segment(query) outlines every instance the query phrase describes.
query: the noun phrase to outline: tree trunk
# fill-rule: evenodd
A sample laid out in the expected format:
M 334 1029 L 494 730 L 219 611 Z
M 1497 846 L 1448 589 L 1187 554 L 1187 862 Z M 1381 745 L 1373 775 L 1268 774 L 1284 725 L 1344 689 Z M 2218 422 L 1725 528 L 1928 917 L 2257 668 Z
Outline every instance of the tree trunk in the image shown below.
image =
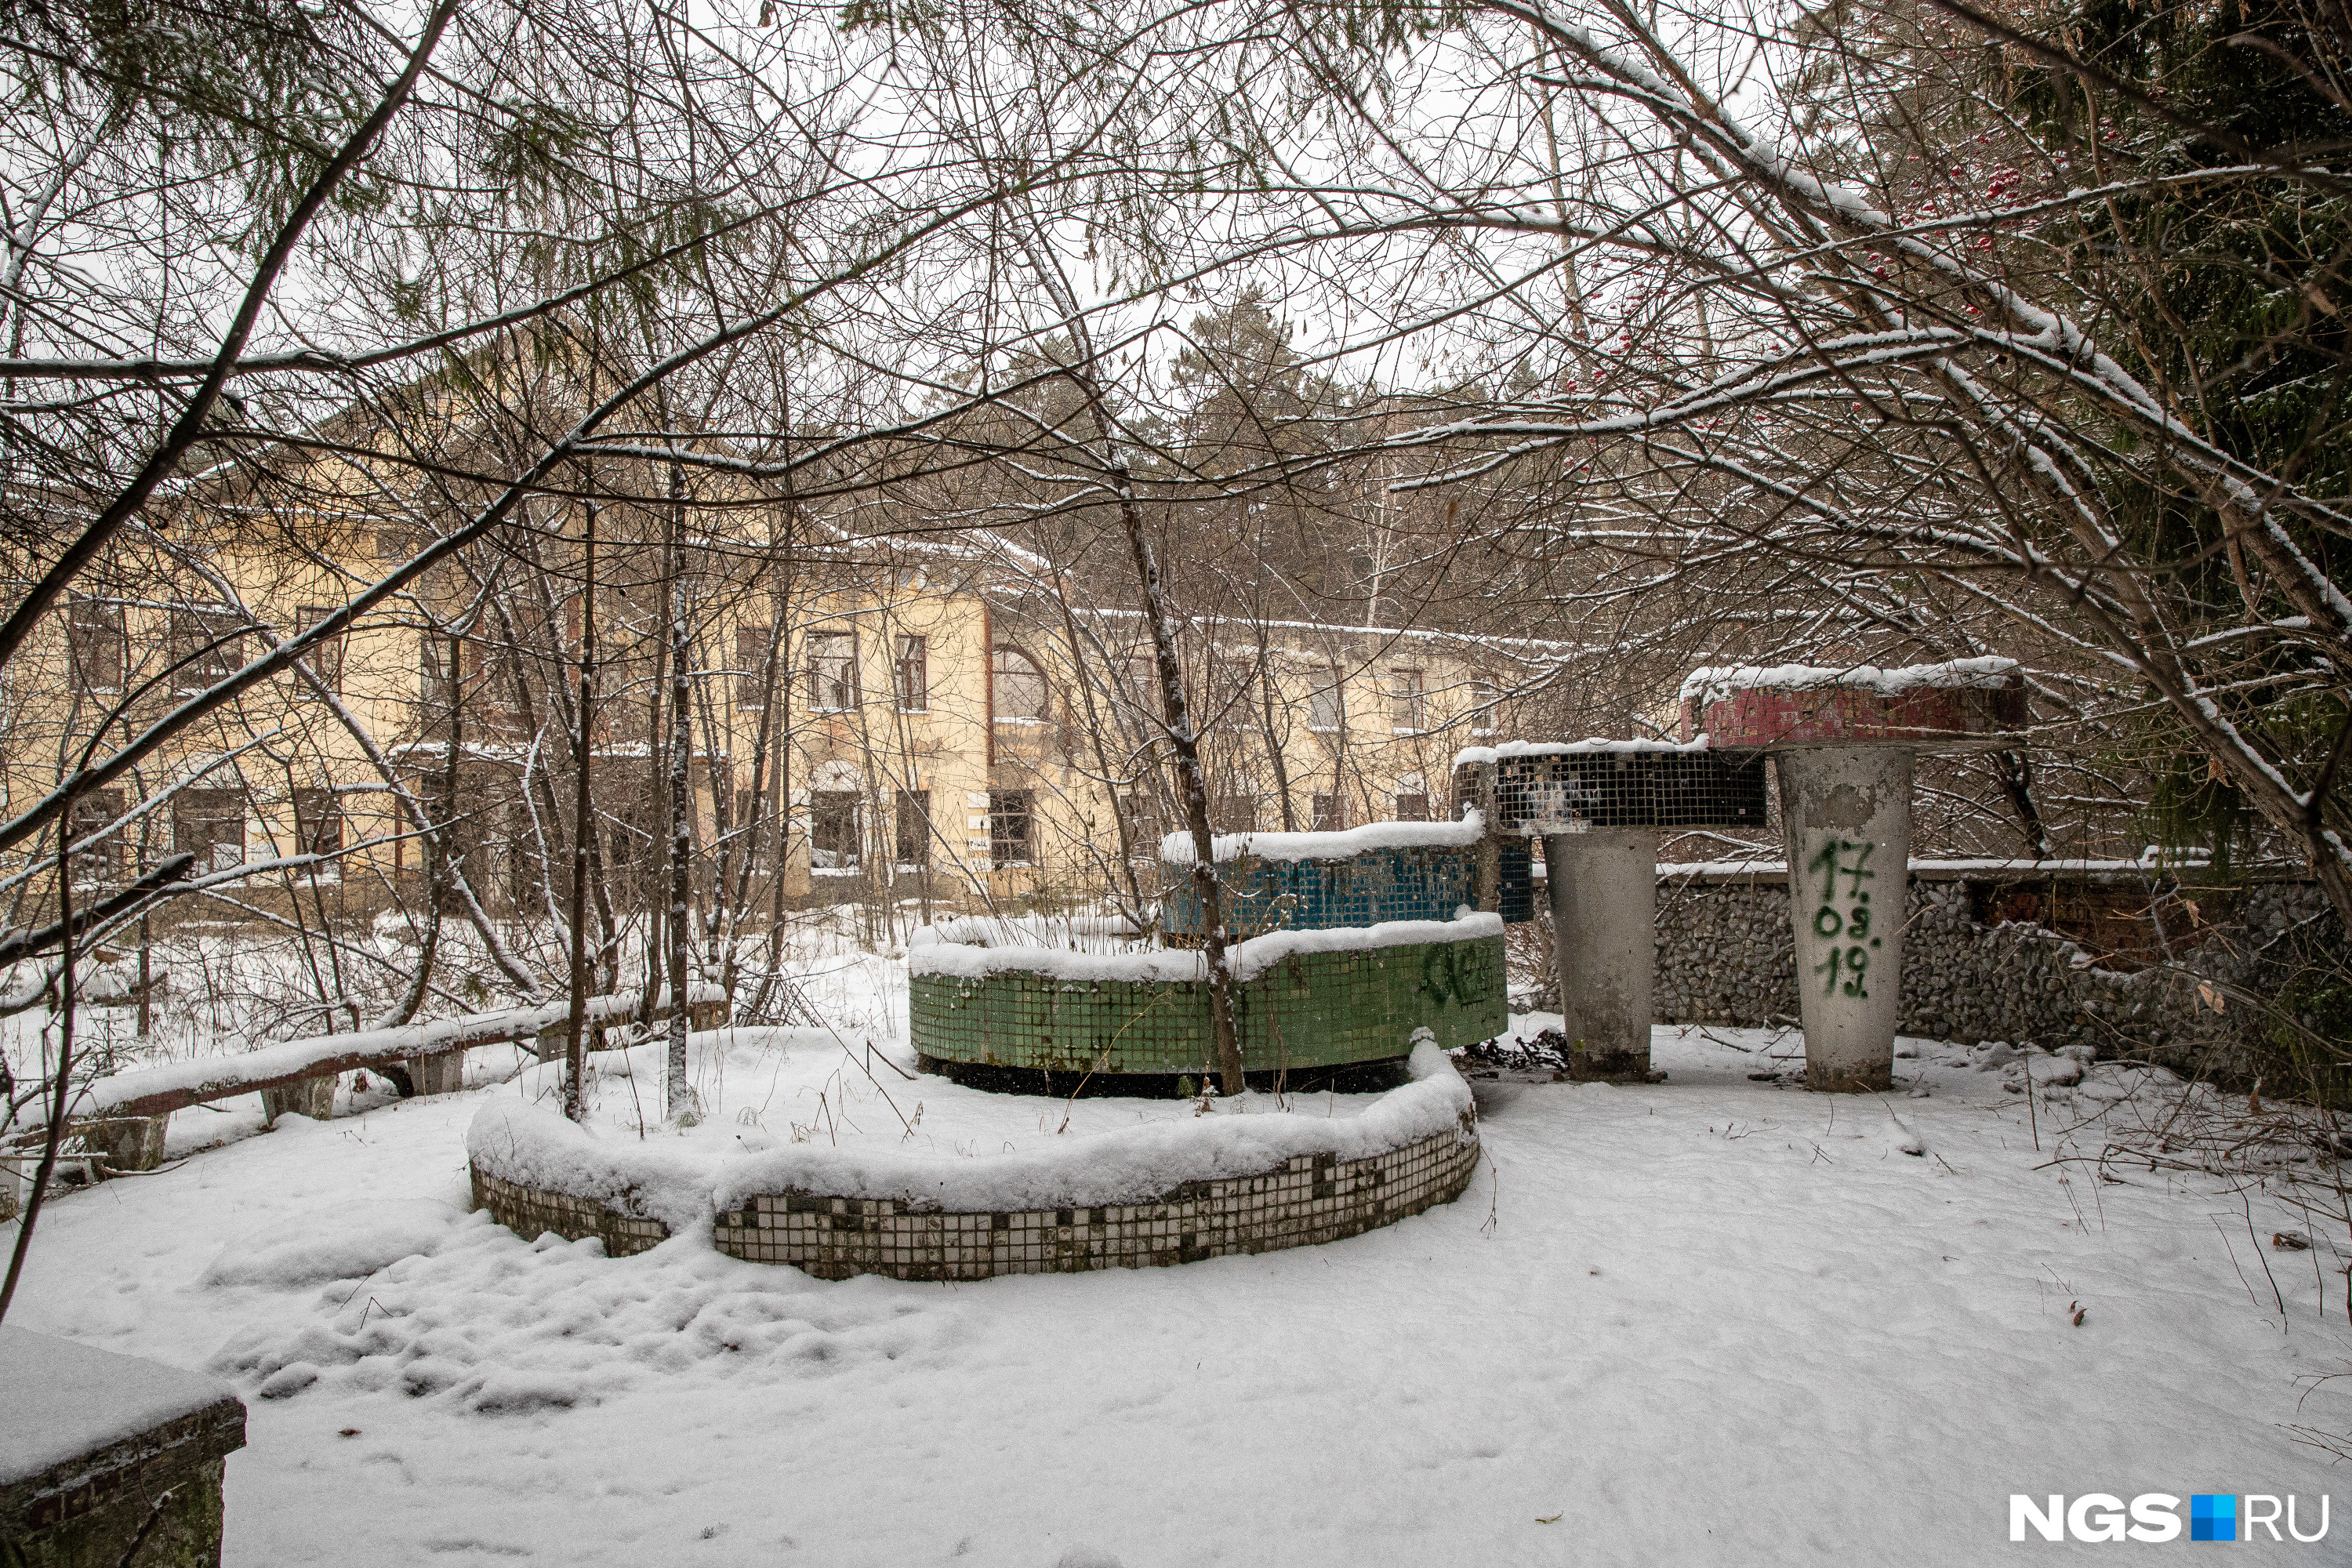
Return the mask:
M 1214 1043 L 1223 1093 L 1236 1096 L 1246 1087 L 1237 1033 L 1233 976 L 1228 963 L 1221 886 L 1215 866 L 1206 778 L 1185 698 L 1176 647 L 1174 619 L 1135 499 L 1131 469 L 1119 449 L 1113 421 L 1094 371 L 1091 341 L 1066 280 L 1034 245 L 1027 252 L 1039 280 L 1066 310 L 1081 358 L 1066 374 L 1085 399 L 1101 461 L 1112 482 L 1121 524 L 1145 599 L 1146 619 L 1151 630 L 1163 705 L 1162 731 L 1175 755 L 1179 796 L 1194 845 L 1193 882 L 1202 905 L 1205 933 L 1203 944 Z
M 2019 822 L 2019 827 L 2032 859 L 2049 858 L 2053 847 L 2032 793 L 2032 783 L 2030 761 L 2023 750 L 2005 750 L 1993 754 L 1992 764 Z
M 786 865 L 788 858 L 791 805 L 790 772 L 790 697 L 793 683 L 789 626 L 793 585 L 793 528 L 797 513 L 786 510 L 782 548 L 778 554 L 780 575 L 766 695 L 770 707 L 772 805 L 775 849 L 772 870 L 768 967 L 770 982 L 763 982 L 763 997 L 771 982 L 782 989 L 788 999 L 796 994 L 796 987 L 782 978 L 786 939 Z
M 1246 1083 L 1237 1037 L 1233 975 L 1228 963 L 1221 885 L 1214 860 L 1207 783 L 1181 681 L 1171 615 L 1150 542 L 1145 538 L 1129 476 L 1119 459 L 1112 458 L 1122 524 L 1145 596 L 1147 620 L 1152 633 L 1164 710 L 1163 731 L 1175 755 L 1179 796 L 1194 845 L 1193 885 L 1202 908 L 1205 959 L 1214 1040 L 1223 1094 L 1240 1094 Z M 1097 420 L 1108 436 L 1108 422 L 1097 413 Z
M 1258 677 L 1261 688 L 1260 713 L 1264 735 L 1279 801 L 1281 827 L 1285 833 L 1297 831 L 1288 773 L 1276 719 L 1275 675 L 1264 624 L 1257 626 Z
M 672 542 L 666 537 L 663 548 L 660 596 L 656 616 L 658 633 L 655 645 L 655 668 L 647 687 L 646 738 L 646 771 L 645 780 L 647 832 L 660 846 L 660 866 L 667 871 L 667 827 L 670 816 L 665 758 L 670 738 L 664 723 L 664 698 L 667 683 L 670 626 L 675 591 L 675 568 Z M 639 1017 L 648 1021 L 655 1016 L 657 997 L 665 978 L 669 956 L 667 886 L 653 886 L 651 856 L 639 859 L 646 873 L 642 879 L 646 922 L 644 971 Z
M 569 1002 L 563 1085 L 563 1111 L 572 1121 L 584 1122 L 586 1115 L 583 1089 L 588 973 L 586 931 L 592 844 L 593 836 L 591 775 L 591 714 L 594 672 L 594 600 L 597 508 L 593 501 L 587 506 L 583 562 L 581 646 L 578 664 L 573 752 L 575 781 L 570 909 Z
M 676 464 L 671 468 L 673 513 L 667 593 L 669 610 L 670 733 L 667 796 L 669 814 L 668 854 L 667 966 L 670 991 L 665 1081 L 665 1117 L 675 1124 L 693 1111 L 693 1097 L 687 1080 L 688 1016 L 687 1002 L 689 954 L 688 915 L 690 898 L 692 796 L 690 784 L 691 730 L 691 691 L 687 605 L 680 576 L 683 565 L 683 473 Z
M 425 858 L 425 927 L 415 967 L 406 990 L 390 1015 L 378 1022 L 378 1027 L 400 1027 L 411 1023 L 430 993 L 430 973 L 436 960 L 453 839 L 449 819 L 457 808 L 457 763 L 463 741 L 457 699 L 462 638 L 454 633 L 449 639 L 446 679 L 451 701 L 442 802 L 438 815 L 429 808 L 429 798 L 417 802 L 422 852 Z M 427 639 L 433 635 L 429 629 L 419 635 Z
M 56 878 L 59 920 L 60 957 L 58 981 L 59 1036 L 52 1081 L 48 1085 L 48 1118 L 38 1159 L 19 1221 L 4 1280 L 0 1280 L 0 1319 L 4 1321 L 23 1273 L 31 1237 L 54 1173 L 60 1144 L 66 1132 L 74 1060 L 76 980 L 76 948 L 68 847 L 71 839 L 77 773 L 67 780 L 58 820 Z

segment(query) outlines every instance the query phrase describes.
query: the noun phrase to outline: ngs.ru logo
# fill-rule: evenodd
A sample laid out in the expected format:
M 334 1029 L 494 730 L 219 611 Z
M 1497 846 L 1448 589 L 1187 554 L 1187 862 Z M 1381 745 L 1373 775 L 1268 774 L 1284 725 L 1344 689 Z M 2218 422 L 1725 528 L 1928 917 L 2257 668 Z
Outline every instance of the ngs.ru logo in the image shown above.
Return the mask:
M 2024 1494 L 2010 1495 L 2010 1541 L 2027 1542 L 2029 1530 L 2044 1541 L 2165 1542 L 2182 1538 L 2181 1497 L 2158 1493 L 2139 1494 L 2127 1501 L 2112 1494 L 2092 1493 L 2068 1500 L 2061 1493 L 2041 1499 Z M 2329 1528 L 2329 1500 L 2325 1493 L 2316 1500 L 2316 1531 L 2305 1534 L 2298 1510 L 2308 1511 L 2308 1506 L 2294 1495 L 2192 1494 L 2188 1500 L 2187 1539 L 2193 1542 L 2253 1542 L 2265 1531 L 2269 1541 L 2310 1543 L 2325 1539 Z

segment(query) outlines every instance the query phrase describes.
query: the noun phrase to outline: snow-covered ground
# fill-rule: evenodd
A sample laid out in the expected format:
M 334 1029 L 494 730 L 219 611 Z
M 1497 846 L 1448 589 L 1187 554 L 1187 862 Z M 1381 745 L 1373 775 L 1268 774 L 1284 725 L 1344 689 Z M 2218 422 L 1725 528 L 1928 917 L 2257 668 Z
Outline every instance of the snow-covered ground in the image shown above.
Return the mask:
M 1980 1071 L 1985 1056 L 1926 1043 L 1898 1063 L 1895 1097 L 1814 1097 L 1790 1087 L 1795 1036 L 1660 1028 L 1654 1087 L 1480 1082 L 1486 1167 L 1458 1203 L 1342 1244 L 1168 1268 L 940 1286 L 866 1279 L 836 1283 L 724 1258 L 688 1237 L 632 1259 L 511 1235 L 466 1209 L 465 1131 L 488 1096 L 525 1093 L 529 1072 L 441 1100 L 359 1100 L 356 1113 L 253 1136 L 254 1112 L 182 1113 L 173 1147 L 236 1134 L 164 1172 L 66 1194 L 46 1214 L 12 1323 L 231 1376 L 251 1399 L 250 1446 L 229 1465 L 227 1563 L 904 1563 L 1101 1564 L 1982 1563 L 2024 1549 L 2064 1556 L 2092 1549 L 2008 1543 L 2009 1493 L 2264 1492 L 2338 1495 L 2328 1542 L 2268 1549 L 2289 1561 L 2342 1561 L 2344 1476 L 2283 1427 L 2352 1430 L 2352 1398 L 2312 1379 L 2352 1366 L 2339 1254 L 2257 1247 L 2293 1215 L 2204 1177 L 2050 1164 L 2068 1128 L 2132 1086 L 2112 1067 L 2029 1099 L 2003 1082 L 2074 1077 L 2059 1058 Z M 903 1132 L 850 1062 L 905 1013 L 887 984 L 839 1045 L 802 1034 L 698 1042 L 709 1138 L 828 1136 L 817 1110 L 888 1142 Z M 1045 1102 L 992 1108 L 946 1084 L 877 1073 L 940 1158 L 987 1157 L 981 1140 L 1055 1139 Z M 1077 1101 L 1073 1131 L 1190 1110 L 1171 1102 Z M 608 1079 L 599 1104 L 606 1135 L 635 1138 L 631 1088 Z M 509 1054 L 481 1050 L 475 1077 L 500 1079 Z

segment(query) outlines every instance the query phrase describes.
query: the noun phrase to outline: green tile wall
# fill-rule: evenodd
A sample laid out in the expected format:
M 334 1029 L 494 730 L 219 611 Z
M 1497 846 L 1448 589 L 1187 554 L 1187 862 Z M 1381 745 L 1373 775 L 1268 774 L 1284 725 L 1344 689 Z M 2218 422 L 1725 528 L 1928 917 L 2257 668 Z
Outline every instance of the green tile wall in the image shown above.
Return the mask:
M 1443 1048 L 1465 1046 L 1499 1035 L 1507 1023 L 1503 940 L 1486 939 L 1293 955 L 1240 987 L 1238 1016 L 1244 1066 L 1252 1071 L 1336 1066 L 1404 1057 L 1414 1030 L 1426 1026 Z M 1066 981 L 1014 970 L 980 978 L 917 974 L 910 981 L 910 1037 L 921 1055 L 944 1060 L 1003 1067 L 1109 1073 L 1192 1074 L 1214 1060 L 1206 983 Z

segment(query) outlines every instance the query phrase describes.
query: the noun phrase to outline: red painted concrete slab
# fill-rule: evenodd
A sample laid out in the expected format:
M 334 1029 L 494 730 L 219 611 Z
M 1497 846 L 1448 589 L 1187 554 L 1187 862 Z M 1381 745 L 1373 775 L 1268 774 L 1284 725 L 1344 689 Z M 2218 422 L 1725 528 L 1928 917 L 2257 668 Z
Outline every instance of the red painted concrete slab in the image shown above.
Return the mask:
M 2028 719 L 2022 677 L 2013 675 L 2000 687 L 1916 686 L 1886 694 L 1870 687 L 1743 688 L 1702 704 L 1695 697 L 1683 700 L 1681 724 L 1686 739 L 1703 731 L 1716 748 L 1771 748 L 1801 745 L 1895 743 L 1937 749 L 1986 744 L 2022 730 Z

